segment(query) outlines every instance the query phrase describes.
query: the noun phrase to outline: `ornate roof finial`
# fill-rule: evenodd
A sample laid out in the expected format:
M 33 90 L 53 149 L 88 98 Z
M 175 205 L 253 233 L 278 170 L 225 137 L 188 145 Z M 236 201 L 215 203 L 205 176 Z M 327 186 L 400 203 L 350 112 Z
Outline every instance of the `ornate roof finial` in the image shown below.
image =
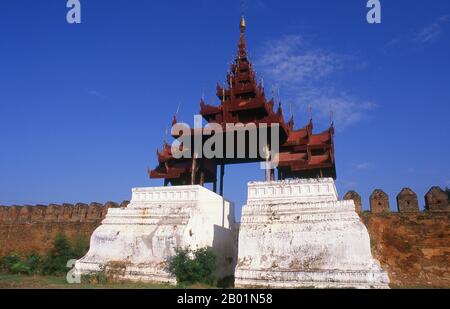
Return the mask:
M 178 116 L 181 104 L 181 102 L 180 102 L 177 108 L 176 112 L 173 117 L 172 123 L 172 127 L 176 125 L 178 122 Z
M 241 17 L 240 27 L 241 33 L 244 33 L 246 29 L 246 21 L 244 16 Z
M 290 118 L 288 122 L 288 126 L 290 130 L 293 130 L 294 128 L 294 117 L 293 112 L 292 105 L 291 101 L 289 105 L 290 113 Z
M 312 113 L 312 106 L 310 103 L 308 106 L 309 119 L 311 123 L 313 118 Z
M 164 146 L 168 145 L 168 129 L 166 126 L 165 133 L 164 142 Z
M 331 125 L 329 126 L 334 127 L 334 111 L 331 107 L 330 109 L 330 119 Z
M 177 109 L 175 115 L 176 116 L 178 116 L 180 110 L 181 104 L 181 103 L 180 101 L 177 107 Z
M 280 93 L 280 89 L 278 86 L 277 90 L 278 98 L 278 102 L 281 107 L 281 98 Z
M 222 89 L 222 102 L 225 102 L 225 84 L 224 82 Z

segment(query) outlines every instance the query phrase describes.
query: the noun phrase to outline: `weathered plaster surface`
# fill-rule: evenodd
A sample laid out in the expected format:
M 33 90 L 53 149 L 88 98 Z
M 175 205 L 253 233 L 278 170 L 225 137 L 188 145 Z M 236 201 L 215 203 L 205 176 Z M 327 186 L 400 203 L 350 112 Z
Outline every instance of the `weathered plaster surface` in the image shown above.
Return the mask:
M 354 201 L 339 201 L 333 179 L 311 179 L 276 182 L 249 183 L 248 192 L 248 204 L 244 207 L 239 232 L 239 242 L 238 261 L 235 277 L 237 286 L 306 287 L 330 287 L 387 288 L 389 280 L 387 274 L 382 270 L 379 263 L 372 257 L 368 232 L 355 211 Z
M 133 190 L 131 203 L 125 208 L 110 209 L 100 227 L 96 229 L 91 238 L 91 246 L 88 254 L 76 263 L 76 271 L 85 274 L 99 271 L 105 268 L 122 279 L 141 280 L 160 282 L 176 282 L 167 272 L 167 260 L 175 254 L 175 248 L 187 248 L 196 249 L 206 247 L 210 247 L 217 253 L 219 266 L 218 274 L 219 278 L 232 275 L 236 261 L 234 210 L 233 205 L 218 195 L 200 186 L 182 186 L 176 187 L 141 188 Z

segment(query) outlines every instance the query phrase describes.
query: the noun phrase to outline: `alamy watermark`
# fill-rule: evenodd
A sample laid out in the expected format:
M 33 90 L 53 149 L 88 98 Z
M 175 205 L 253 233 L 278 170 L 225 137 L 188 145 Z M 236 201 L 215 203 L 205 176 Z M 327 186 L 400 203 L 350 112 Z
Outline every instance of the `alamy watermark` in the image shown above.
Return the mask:
M 67 283 L 72 284 L 80 284 L 81 282 L 81 277 L 80 273 L 76 271 L 75 266 L 75 265 L 77 261 L 78 260 L 72 259 L 67 262 L 66 267 L 70 269 L 67 274 L 66 277 L 66 279 Z
M 204 127 L 202 127 L 202 115 L 194 115 L 194 129 L 185 123 L 177 123 L 172 126 L 171 133 L 175 138 L 171 146 L 172 156 L 176 159 L 192 159 L 194 156 L 196 160 L 201 158 L 212 159 L 251 159 L 265 161 L 260 165 L 263 170 L 278 168 L 280 143 L 280 125 L 277 123 L 266 124 L 268 123 L 227 123 L 223 125 L 215 123 L 209 123 Z
M 66 6 L 69 10 L 66 15 L 66 19 L 69 24 L 81 24 L 81 4 L 80 0 L 67 0 Z M 369 24 L 381 24 L 381 4 L 380 0 L 368 0 L 366 6 L 369 10 L 366 16 L 366 19 Z
M 66 15 L 66 19 L 69 24 L 80 24 L 81 22 L 81 5 L 80 0 L 68 0 L 66 6 L 69 10 Z
M 367 14 L 366 18 L 368 23 L 371 24 L 380 24 L 381 22 L 381 4 L 380 0 L 368 0 L 367 4 L 367 8 L 369 8 L 370 9 Z

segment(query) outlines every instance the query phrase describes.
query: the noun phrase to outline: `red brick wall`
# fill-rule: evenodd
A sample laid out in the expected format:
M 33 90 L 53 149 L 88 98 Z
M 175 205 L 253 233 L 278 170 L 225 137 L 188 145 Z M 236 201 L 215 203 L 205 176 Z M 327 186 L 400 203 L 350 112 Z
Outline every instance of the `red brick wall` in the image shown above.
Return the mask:
M 388 273 L 392 283 L 396 286 L 408 287 L 445 287 L 450 288 L 450 212 L 426 212 L 422 213 L 394 213 L 380 214 L 364 213 L 360 215 L 368 230 L 370 235 L 373 255 L 377 258 Z
M 450 212 L 385 213 L 379 214 L 365 212 L 360 215 L 370 234 L 373 254 L 381 263 L 383 267 L 388 273 L 392 282 L 395 286 L 412 287 L 450 287 Z M 112 202 L 105 205 L 95 204 L 88 205 L 82 204 L 73 205 L 51 206 L 0 207 L 0 257 L 15 252 L 23 254 L 34 252 L 44 253 L 51 248 L 53 239 L 58 232 L 64 232 L 70 239 L 74 240 L 79 237 L 89 237 L 105 216 L 108 208 L 119 206 Z

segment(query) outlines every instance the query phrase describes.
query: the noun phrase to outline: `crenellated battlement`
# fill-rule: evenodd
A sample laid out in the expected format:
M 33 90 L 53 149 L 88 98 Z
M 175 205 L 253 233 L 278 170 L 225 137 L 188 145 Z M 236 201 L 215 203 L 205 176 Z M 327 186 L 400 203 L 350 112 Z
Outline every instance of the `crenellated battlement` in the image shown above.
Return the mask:
M 425 203 L 424 212 L 450 212 L 450 197 L 449 190 L 446 191 L 439 187 L 435 186 L 428 191 L 424 198 Z M 411 188 L 403 188 L 395 198 L 397 205 L 397 213 L 419 213 L 421 212 L 417 195 Z M 370 211 L 365 211 L 375 214 L 391 213 L 390 202 L 389 196 L 382 189 L 375 189 L 369 198 Z M 349 191 L 344 195 L 344 200 L 354 200 L 356 210 L 359 214 L 363 212 L 363 206 L 361 196 L 355 191 Z
M 70 204 L 66 203 L 62 204 L 11 206 L 0 206 L 0 224 L 25 223 L 70 223 L 99 222 L 104 219 L 109 208 L 117 208 L 126 207 L 130 202 L 124 201 L 120 204 L 113 202 L 107 202 L 103 204 L 94 202 L 89 204 L 82 203 Z M 450 207 L 449 192 L 439 187 L 435 186 L 428 191 L 424 198 L 425 205 L 424 212 L 450 212 Z M 421 212 L 417 195 L 414 191 L 409 188 L 403 188 L 395 198 L 398 213 L 417 213 Z M 370 210 L 365 212 L 376 214 L 389 213 L 391 212 L 389 196 L 381 189 L 374 190 L 369 199 L 369 204 Z M 359 214 L 363 212 L 363 203 L 360 195 L 355 191 L 349 191 L 344 196 L 343 200 L 354 200 L 356 210 Z M 253 183 L 249 192 L 249 198 L 253 198 L 264 196 L 257 188 L 258 183 Z M 289 195 L 295 196 L 295 192 L 301 192 L 299 188 L 295 187 Z M 274 193 L 277 189 L 274 184 Z
M 108 202 L 104 204 L 98 203 L 94 203 L 86 204 L 82 203 L 72 204 L 55 204 L 43 205 L 7 206 L 0 206 L 0 224 L 29 223 L 78 223 L 91 222 L 96 223 L 101 221 L 106 215 L 109 208 L 115 208 L 126 207 L 130 202 L 125 201 L 120 204 L 113 202 Z

